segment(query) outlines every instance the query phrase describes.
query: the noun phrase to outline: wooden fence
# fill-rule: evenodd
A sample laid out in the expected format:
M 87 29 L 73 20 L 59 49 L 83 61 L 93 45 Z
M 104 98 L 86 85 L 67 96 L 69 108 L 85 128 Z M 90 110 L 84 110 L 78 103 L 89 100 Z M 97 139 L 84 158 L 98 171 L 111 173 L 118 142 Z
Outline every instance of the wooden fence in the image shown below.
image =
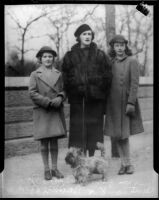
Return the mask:
M 21 78 L 6 77 L 5 80 L 5 157 L 8 157 L 18 155 L 22 155 L 39 151 L 39 143 L 33 139 L 33 111 L 32 107 L 33 105 L 29 97 L 28 90 L 29 77 L 19 77 Z M 142 78 L 140 80 L 139 95 L 139 99 L 142 113 L 142 117 L 144 122 L 145 133 L 153 133 L 153 84 L 152 79 Z M 69 104 L 65 103 L 65 107 L 64 108 L 67 126 L 67 131 L 69 131 Z M 65 139 L 59 139 L 59 147 L 62 148 L 67 146 L 67 138 Z

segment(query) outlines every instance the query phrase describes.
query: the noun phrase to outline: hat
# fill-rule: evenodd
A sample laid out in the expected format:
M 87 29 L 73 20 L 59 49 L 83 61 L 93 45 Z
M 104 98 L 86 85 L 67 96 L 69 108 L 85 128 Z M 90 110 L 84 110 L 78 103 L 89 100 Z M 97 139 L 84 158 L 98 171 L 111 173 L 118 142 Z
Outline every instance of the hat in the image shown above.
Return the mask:
M 57 55 L 57 53 L 53 50 L 52 49 L 52 48 L 48 46 L 45 46 L 41 48 L 36 55 L 37 59 L 38 57 L 42 57 L 41 56 L 44 52 L 48 52 L 51 53 L 55 58 Z
M 128 42 L 129 41 L 125 39 L 124 36 L 120 35 L 116 35 L 110 40 L 109 44 L 112 45 L 117 42 L 122 43 L 123 43 L 123 42 L 127 44 Z
M 77 28 L 74 34 L 75 38 L 76 37 L 80 36 L 80 34 L 86 31 L 91 30 L 93 32 L 89 25 L 85 24 L 83 24 Z

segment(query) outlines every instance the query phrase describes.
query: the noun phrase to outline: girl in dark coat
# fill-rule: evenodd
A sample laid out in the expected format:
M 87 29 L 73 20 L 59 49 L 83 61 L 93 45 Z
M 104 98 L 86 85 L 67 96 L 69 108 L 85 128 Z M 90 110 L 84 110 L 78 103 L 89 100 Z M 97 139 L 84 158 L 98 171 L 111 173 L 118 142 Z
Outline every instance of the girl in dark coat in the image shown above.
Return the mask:
M 97 45 L 92 41 L 94 38 L 94 33 L 90 27 L 86 23 L 78 27 L 74 34 L 78 42 L 71 48 L 71 51 L 68 51 L 64 57 L 63 62 L 62 69 L 64 81 L 64 86 L 70 105 L 70 124 L 69 143 L 69 147 L 73 146 L 82 148 L 85 153 L 88 149 L 89 156 L 93 156 L 96 148 L 96 142 L 103 142 L 103 117 L 105 109 L 106 103 L 106 99 L 109 92 L 112 76 L 111 69 L 111 65 L 109 60 L 107 56 L 102 50 L 98 49 Z
M 45 46 L 40 49 L 36 56 L 41 62 L 41 66 L 35 71 L 31 73 L 29 89 L 29 93 L 32 100 L 35 106 L 34 107 L 34 136 L 35 140 L 40 140 L 41 149 L 41 153 L 44 166 L 44 176 L 46 180 L 51 180 L 53 175 L 58 178 L 63 178 L 63 175 L 59 172 L 57 168 L 58 146 L 58 138 L 66 136 L 66 131 L 64 117 L 63 106 L 63 102 L 65 98 L 65 94 L 63 88 L 63 83 L 62 79 L 61 72 L 56 69 L 53 63 L 54 61 L 54 57 L 56 56 L 56 52 L 49 47 Z M 52 170 L 50 170 L 49 165 L 49 149 L 51 154 L 52 166 Z M 50 150 L 49 148 L 50 145 Z
M 118 174 L 131 174 L 134 172 L 134 168 L 130 161 L 130 157 L 129 136 L 131 135 L 140 133 L 144 131 L 141 116 L 140 109 L 138 101 L 137 94 L 139 83 L 139 66 L 137 60 L 133 58 L 130 50 L 127 45 L 128 41 L 121 35 L 116 35 L 110 42 L 111 49 L 110 51 L 110 55 L 112 58 L 113 65 L 112 68 L 113 76 L 110 94 L 107 101 L 106 118 L 106 125 L 105 134 L 114 138 L 117 139 L 117 144 L 121 161 L 121 167 Z

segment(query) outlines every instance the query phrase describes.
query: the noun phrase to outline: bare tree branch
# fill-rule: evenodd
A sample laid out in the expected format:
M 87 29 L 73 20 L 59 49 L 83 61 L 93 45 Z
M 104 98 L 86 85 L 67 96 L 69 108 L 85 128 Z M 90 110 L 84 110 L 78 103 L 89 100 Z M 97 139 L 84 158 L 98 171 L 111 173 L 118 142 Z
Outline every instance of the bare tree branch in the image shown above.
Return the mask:
M 48 35 L 46 34 L 42 34 L 44 35 L 36 36 L 31 36 L 25 39 L 25 43 L 26 42 L 30 40 L 39 38 L 46 37 Z
M 8 14 L 11 18 L 16 24 L 20 30 L 22 34 L 22 30 L 24 30 L 24 27 L 20 24 L 19 20 L 15 16 L 13 16 L 13 14 L 10 13 L 9 11 Z M 21 29 L 23 29 L 21 30 Z M 14 29 L 15 29 L 15 28 Z
M 24 51 L 24 53 L 26 53 L 30 51 L 37 51 L 37 49 L 31 48 Z
M 38 20 L 43 17 L 47 15 L 47 13 L 44 13 L 36 17 L 30 21 L 28 21 L 26 27 L 25 26 L 26 30 L 30 25 Z
M 29 39 L 26 39 L 26 34 L 29 30 L 29 27 L 34 23 L 43 17 L 44 17 L 49 13 L 52 11 L 48 12 L 43 11 L 42 13 L 32 19 L 31 18 L 27 21 L 25 26 L 22 26 L 18 19 L 9 12 L 7 12 L 7 13 L 16 24 L 19 29 L 21 33 L 20 39 L 21 41 L 21 63 L 23 67 L 24 61 L 24 54 L 26 53 L 25 46 L 25 42 Z
M 86 19 L 90 16 L 92 16 L 94 12 L 99 5 L 97 4 L 92 10 L 92 11 L 87 12 L 84 17 L 83 17 L 81 21 L 83 22 L 87 20 Z

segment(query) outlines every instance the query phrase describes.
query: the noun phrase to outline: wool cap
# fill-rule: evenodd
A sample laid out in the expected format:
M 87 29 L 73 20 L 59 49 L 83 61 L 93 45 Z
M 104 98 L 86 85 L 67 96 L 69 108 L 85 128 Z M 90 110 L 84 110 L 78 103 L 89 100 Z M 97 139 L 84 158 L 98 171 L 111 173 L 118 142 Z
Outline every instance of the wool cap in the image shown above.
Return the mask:
M 77 28 L 74 34 L 75 37 L 79 37 L 81 33 L 85 32 L 86 31 L 91 30 L 93 32 L 89 25 L 85 24 L 83 24 Z
M 38 52 L 36 55 L 37 58 L 42 56 L 43 53 L 47 52 L 51 53 L 55 58 L 57 55 L 57 54 L 51 47 L 47 46 L 43 46 Z
M 109 43 L 111 46 L 115 43 L 117 42 L 122 43 L 126 43 L 127 45 L 128 41 L 128 39 L 127 41 L 123 35 L 115 35 L 110 41 Z

